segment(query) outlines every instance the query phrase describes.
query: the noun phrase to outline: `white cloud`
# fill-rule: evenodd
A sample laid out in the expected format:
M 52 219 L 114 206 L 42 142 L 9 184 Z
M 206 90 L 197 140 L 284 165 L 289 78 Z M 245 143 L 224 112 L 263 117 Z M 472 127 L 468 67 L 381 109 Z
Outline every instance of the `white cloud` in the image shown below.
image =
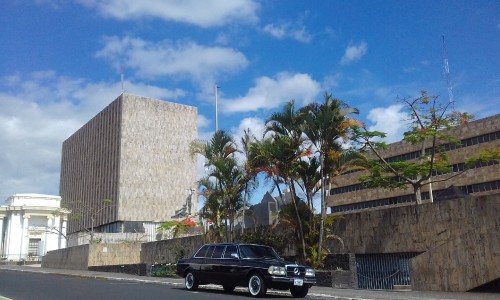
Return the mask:
M 383 140 L 389 143 L 395 142 L 400 140 L 403 138 L 403 134 L 407 129 L 407 124 L 406 120 L 409 120 L 409 115 L 405 112 L 401 110 L 405 107 L 401 104 L 398 104 L 387 107 L 383 107 L 371 109 L 367 115 L 367 119 L 375 124 L 368 126 L 368 130 L 373 131 L 380 131 L 386 133 L 386 138 Z
M 185 0 L 181 1 L 171 0 L 164 0 L 160 1 L 154 0 L 78 0 L 83 5 L 96 10 L 100 14 L 106 17 L 122 20 L 153 18 L 158 18 L 167 21 L 173 21 L 203 27 L 221 26 L 225 24 L 233 22 L 242 23 L 253 23 L 258 21 L 257 12 L 259 5 L 255 0 Z
M 304 104 L 314 101 L 317 96 L 320 92 L 320 84 L 311 78 L 309 74 L 299 73 L 293 74 L 285 72 L 276 74 L 273 78 L 267 77 L 261 77 L 255 80 L 255 86 L 250 89 L 245 96 L 232 99 L 221 99 L 221 103 L 222 111 L 226 113 L 231 113 L 251 111 L 256 111 L 260 109 L 274 109 L 291 100 L 296 100 L 297 103 Z
M 243 150 L 242 139 L 244 136 L 244 132 L 247 131 L 252 135 L 258 139 L 262 139 L 264 132 L 265 124 L 263 119 L 257 118 L 249 117 L 251 118 L 245 118 L 241 120 L 237 127 L 231 128 L 231 133 L 236 143 L 238 148 Z M 247 158 L 246 158 L 245 154 L 241 152 L 237 152 L 235 155 L 236 159 L 241 163 L 245 162 Z
M 211 121 L 210 119 L 200 114 L 198 114 L 198 129 L 204 128 L 208 127 Z
M 209 82 L 213 83 L 215 78 L 241 70 L 247 66 L 248 62 L 244 54 L 231 48 L 203 46 L 191 41 L 185 41 L 174 43 L 166 41 L 156 43 L 143 40 L 139 38 L 125 37 L 121 38 L 114 36 L 114 37 L 104 37 L 105 47 L 95 54 L 110 61 L 115 65 L 125 64 L 127 68 L 131 68 L 135 70 L 135 75 L 140 78 L 157 78 L 169 76 L 179 77 L 193 80 L 197 82 Z
M 121 86 L 119 82 L 114 83 L 104 82 L 89 82 L 84 79 L 63 77 L 52 71 L 42 71 L 26 75 L 16 74 L 0 79 L 0 143 L 2 147 L 0 154 L 0 199 L 5 199 L 9 196 L 16 193 L 35 193 L 58 194 L 61 149 L 63 141 L 78 129 L 119 95 Z M 168 90 L 139 83 L 125 82 L 125 87 L 129 92 L 155 98 L 174 99 L 185 94 L 182 90 Z
M 312 35 L 306 30 L 304 26 L 298 25 L 294 25 L 290 23 L 283 23 L 278 25 L 274 24 L 268 24 L 262 29 L 267 33 L 278 39 L 291 38 L 304 43 L 309 43 L 312 39 Z
M 250 130 L 250 133 L 254 135 L 255 137 L 259 139 L 263 136 L 264 132 L 265 126 L 264 120 L 257 118 L 249 117 L 251 118 L 245 118 L 241 120 L 238 126 L 239 127 L 232 128 L 231 131 L 232 135 L 239 141 L 244 135 L 244 131 L 246 130 Z
M 362 42 L 358 45 L 350 45 L 346 48 L 345 53 L 340 62 L 343 66 L 344 65 L 348 64 L 354 61 L 360 60 L 367 52 L 368 47 L 366 43 Z

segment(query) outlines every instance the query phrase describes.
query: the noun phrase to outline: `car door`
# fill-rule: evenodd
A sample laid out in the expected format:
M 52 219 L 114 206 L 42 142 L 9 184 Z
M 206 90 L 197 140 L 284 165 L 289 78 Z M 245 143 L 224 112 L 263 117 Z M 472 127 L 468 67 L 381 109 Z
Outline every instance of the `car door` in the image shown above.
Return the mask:
M 238 253 L 237 245 L 227 245 L 221 260 L 221 264 L 222 278 L 224 282 L 223 285 L 231 285 L 236 286 L 245 284 L 244 274 L 241 274 L 240 261 Z
M 207 256 L 204 263 L 206 279 L 208 282 L 218 284 L 223 284 L 225 275 L 223 272 L 222 258 L 226 245 L 215 245 L 215 247 L 210 258 Z
M 203 259 L 199 270 L 199 275 L 198 277 L 201 282 L 206 282 L 210 283 L 210 274 L 212 266 L 211 265 L 211 257 L 213 252 L 215 248 L 215 245 L 209 245 L 206 251 L 203 255 Z

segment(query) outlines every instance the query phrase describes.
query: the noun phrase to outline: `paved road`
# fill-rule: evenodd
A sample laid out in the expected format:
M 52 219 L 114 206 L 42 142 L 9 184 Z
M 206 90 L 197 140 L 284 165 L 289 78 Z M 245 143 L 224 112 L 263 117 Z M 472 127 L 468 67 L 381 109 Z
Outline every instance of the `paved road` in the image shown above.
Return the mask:
M 183 278 L 161 278 L 138 276 L 125 274 L 74 270 L 49 269 L 27 266 L 0 266 L 0 296 L 8 297 L 15 294 L 5 294 L 4 289 L 22 284 L 28 298 L 10 297 L 15 300 L 30 299 L 164 299 L 201 299 L 205 300 L 212 299 L 222 299 L 238 297 L 244 297 L 248 299 L 249 294 L 243 289 L 237 289 L 235 293 L 228 295 L 222 292 L 221 288 L 217 286 L 209 286 L 195 293 L 186 292 L 183 288 Z M 348 289 L 337 289 L 325 287 L 312 287 L 307 298 L 313 299 L 360 300 L 382 300 L 386 299 L 393 300 L 435 300 L 439 299 L 460 300 L 470 299 L 475 300 L 500 300 L 500 294 L 474 293 L 454 293 L 409 291 L 405 292 L 389 291 L 356 290 Z M 29 288 L 29 284 L 36 284 L 36 281 L 28 282 L 22 279 L 10 280 L 24 274 L 38 276 L 38 281 L 45 284 L 49 278 L 57 278 L 53 281 L 57 284 L 54 290 L 67 289 L 76 292 L 80 291 L 78 285 L 79 284 L 85 287 L 85 291 L 96 291 L 98 298 L 91 298 L 86 292 L 83 298 L 77 297 L 66 298 L 59 294 L 54 298 L 40 298 L 41 292 Z M 285 299 L 292 297 L 288 292 L 277 292 L 271 291 L 268 298 Z M 117 298 L 117 294 L 106 295 L 106 290 L 115 288 L 119 291 L 127 291 L 121 297 Z M 146 297 L 144 293 L 154 292 L 159 291 L 158 297 L 151 294 Z M 49 291 L 53 288 L 44 288 Z M 140 292 L 135 294 L 137 288 Z M 106 286 L 101 291 L 102 286 Z

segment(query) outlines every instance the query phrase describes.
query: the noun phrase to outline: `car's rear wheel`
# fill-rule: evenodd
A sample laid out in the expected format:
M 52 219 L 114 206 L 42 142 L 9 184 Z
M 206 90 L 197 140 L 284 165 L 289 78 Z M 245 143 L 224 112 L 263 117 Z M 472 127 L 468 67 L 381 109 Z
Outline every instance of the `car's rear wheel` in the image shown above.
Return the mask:
M 186 274 L 185 279 L 185 285 L 186 289 L 192 291 L 197 289 L 198 287 L 198 281 L 192 271 L 190 271 Z
M 230 292 L 234 291 L 235 287 L 236 286 L 228 285 L 223 285 L 223 288 L 225 292 Z
M 295 286 L 291 288 L 290 291 L 293 297 L 300 298 L 304 298 L 308 293 L 308 289 L 310 289 L 306 286 L 298 287 L 296 287 Z
M 257 274 L 252 274 L 249 279 L 248 282 L 248 289 L 250 293 L 253 297 L 261 297 L 265 295 L 267 290 L 267 288 L 263 279 L 261 275 Z

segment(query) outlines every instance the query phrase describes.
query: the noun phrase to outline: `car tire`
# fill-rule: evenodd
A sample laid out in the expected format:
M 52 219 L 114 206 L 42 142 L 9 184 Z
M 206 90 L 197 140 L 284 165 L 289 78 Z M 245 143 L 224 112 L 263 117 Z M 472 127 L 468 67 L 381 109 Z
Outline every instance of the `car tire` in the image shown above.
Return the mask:
M 234 291 L 235 287 L 236 286 L 230 285 L 223 285 L 223 288 L 225 292 L 230 292 Z
M 193 291 L 197 289 L 198 287 L 198 281 L 192 271 L 190 271 L 186 274 L 185 279 L 185 286 L 187 290 Z
M 263 279 L 261 275 L 254 273 L 249 277 L 248 284 L 248 290 L 253 297 L 261 297 L 265 295 L 267 290 L 267 288 Z
M 293 297 L 298 298 L 304 298 L 308 293 L 308 289 L 310 289 L 306 286 L 301 286 L 303 287 L 292 287 L 290 290 L 291 293 Z

